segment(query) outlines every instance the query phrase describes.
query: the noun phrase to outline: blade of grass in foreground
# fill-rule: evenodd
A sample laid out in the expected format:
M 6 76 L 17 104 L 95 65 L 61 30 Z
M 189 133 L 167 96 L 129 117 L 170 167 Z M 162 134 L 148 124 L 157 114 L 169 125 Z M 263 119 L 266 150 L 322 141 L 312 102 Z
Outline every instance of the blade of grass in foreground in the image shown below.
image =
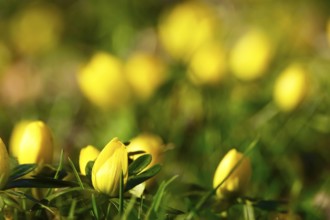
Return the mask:
M 202 197 L 193 209 L 191 210 L 186 218 L 186 220 L 188 220 L 192 219 L 201 208 L 208 199 L 214 194 L 215 194 L 216 190 L 231 176 L 244 159 L 244 157 L 242 157 L 235 165 L 233 168 L 228 174 L 216 187 L 209 191 L 206 195 Z M 244 156 L 245 156 L 251 152 L 259 141 L 259 137 L 256 137 L 251 143 L 248 147 L 244 152 Z
M 149 208 L 147 213 L 145 217 L 145 219 L 150 219 L 150 216 L 153 210 L 156 214 L 157 213 L 161 203 L 163 197 L 165 192 L 166 187 L 175 180 L 178 176 L 178 175 L 175 176 L 173 176 L 170 180 L 166 181 L 163 181 L 159 187 L 156 193 L 152 203 Z

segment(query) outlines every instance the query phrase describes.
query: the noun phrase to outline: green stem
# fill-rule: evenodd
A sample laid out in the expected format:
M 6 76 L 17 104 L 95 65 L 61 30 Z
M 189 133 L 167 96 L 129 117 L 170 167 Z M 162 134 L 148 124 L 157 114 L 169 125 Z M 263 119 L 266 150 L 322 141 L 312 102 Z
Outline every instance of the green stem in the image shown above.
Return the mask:
M 192 219 L 196 214 L 202 207 L 205 203 L 217 190 L 233 173 L 242 162 L 245 158 L 246 157 L 242 157 L 235 165 L 227 175 L 216 187 L 209 191 L 206 195 L 201 198 L 195 207 L 191 210 L 186 218 L 188 220 Z M 255 139 L 248 147 L 245 151 L 244 154 L 245 155 L 249 154 L 251 151 L 256 145 L 259 139 L 259 137 L 256 137 Z

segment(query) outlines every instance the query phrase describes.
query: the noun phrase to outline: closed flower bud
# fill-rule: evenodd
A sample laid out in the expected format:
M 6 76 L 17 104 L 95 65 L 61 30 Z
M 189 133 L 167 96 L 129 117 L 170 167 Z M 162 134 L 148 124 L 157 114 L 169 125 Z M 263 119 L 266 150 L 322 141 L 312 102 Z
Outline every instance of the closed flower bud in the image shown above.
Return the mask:
M 79 164 L 80 170 L 83 175 L 86 175 L 86 171 L 85 170 L 87 165 L 89 161 L 94 161 L 96 159 L 100 152 L 98 149 L 91 145 L 86 146 L 86 147 L 81 149 L 79 157 Z
M 165 63 L 161 59 L 156 56 L 147 53 L 139 52 L 131 56 L 128 60 L 125 67 L 127 79 L 131 87 L 134 92 L 140 99 L 144 100 L 150 98 L 155 92 L 164 82 L 166 79 L 166 72 Z
M 232 71 L 235 76 L 240 79 L 245 81 L 254 80 L 262 76 L 265 72 L 268 66 L 270 60 L 272 56 L 272 48 L 271 43 L 265 34 L 259 30 L 251 30 L 240 38 L 232 50 L 229 59 L 229 64 Z
M 17 158 L 19 153 L 20 146 L 20 142 L 21 142 L 26 126 L 32 121 L 24 120 L 19 122 L 15 125 L 11 134 L 9 145 L 9 152 L 13 157 Z
M 119 138 L 114 138 L 108 143 L 100 153 L 95 161 L 94 165 L 92 169 L 92 183 L 95 189 L 100 192 L 107 194 L 111 196 L 118 196 L 119 191 L 120 187 L 120 179 L 123 174 L 123 182 L 125 186 L 127 181 L 128 175 L 128 157 L 126 149 L 124 144 L 117 139 Z
M 248 158 L 244 158 L 238 166 L 218 189 L 217 188 L 216 194 L 218 198 L 222 199 L 227 198 L 232 196 L 236 196 L 242 193 L 246 190 L 248 184 L 251 176 L 251 167 L 250 162 Z M 216 169 L 213 181 L 213 188 L 217 187 L 228 175 L 235 166 L 244 156 L 242 153 L 236 151 L 236 149 L 232 149 L 227 153 L 221 161 Z
M 285 69 L 277 79 L 275 83 L 273 97 L 274 95 L 274 100 L 277 105 L 282 111 L 289 112 L 295 109 L 303 100 L 307 94 L 308 90 L 308 78 L 303 67 L 297 64 L 293 64 L 286 69 Z
M 162 159 L 162 155 L 164 151 L 164 144 L 161 138 L 158 136 L 151 134 L 149 134 L 145 133 L 147 134 L 142 134 L 134 138 L 130 141 L 130 143 L 127 148 L 128 152 L 137 152 L 142 151 L 145 153 L 133 155 L 131 159 L 135 160 L 143 154 L 149 154 L 153 157 L 150 163 L 145 169 L 145 170 L 151 167 L 156 164 L 161 163 Z M 152 179 L 147 180 L 147 182 L 142 185 L 140 184 L 134 188 L 132 189 L 133 193 L 131 192 L 133 195 L 137 195 L 137 196 L 142 194 L 144 189 L 153 185 L 155 178 L 150 178 Z
M 3 142 L 1 138 L 0 139 L 0 190 L 4 187 L 7 182 L 10 173 L 10 169 L 9 158 L 8 153 L 6 147 Z
M 58 44 L 62 27 L 62 23 L 60 14 L 58 9 L 53 7 L 47 7 L 30 7 L 14 16 L 10 26 L 11 40 L 12 38 L 13 43 L 17 50 L 25 55 L 29 55 L 34 54 L 52 49 Z
M 81 68 L 78 74 L 78 84 L 82 92 L 90 102 L 103 109 L 106 109 L 112 107 L 117 107 L 124 103 L 128 99 L 128 94 L 127 83 L 124 76 L 123 67 L 121 60 L 114 56 L 106 53 L 96 53 L 92 58 L 83 68 Z
M 213 38 L 215 34 L 216 24 L 215 14 L 213 10 L 205 5 L 200 3 L 194 2 L 189 2 L 178 5 L 163 17 L 159 26 L 159 37 L 162 44 L 164 48 L 173 58 L 178 59 L 187 60 L 196 49 L 206 42 Z
M 53 158 L 53 152 L 54 148 L 53 139 L 51 132 L 47 125 L 41 121 L 35 121 L 28 124 L 25 129 L 22 135 L 22 138 L 19 145 L 19 151 L 17 157 L 19 164 L 34 163 L 51 163 Z
M 192 81 L 197 85 L 201 85 L 205 84 L 212 85 L 219 83 L 223 78 L 225 74 L 225 59 L 224 52 L 218 42 L 212 42 L 202 46 L 196 50 L 193 54 L 189 64 L 189 76 Z
M 151 134 L 141 134 L 131 140 L 129 146 L 128 144 L 127 151 L 130 152 L 134 152 L 143 151 L 147 154 L 149 154 L 152 156 L 152 160 L 148 167 L 154 166 L 153 165 L 161 162 L 162 158 L 162 154 L 164 150 L 164 144 L 161 138 L 158 136 Z M 141 156 L 141 154 L 137 154 L 133 156 L 132 157 L 133 160 Z

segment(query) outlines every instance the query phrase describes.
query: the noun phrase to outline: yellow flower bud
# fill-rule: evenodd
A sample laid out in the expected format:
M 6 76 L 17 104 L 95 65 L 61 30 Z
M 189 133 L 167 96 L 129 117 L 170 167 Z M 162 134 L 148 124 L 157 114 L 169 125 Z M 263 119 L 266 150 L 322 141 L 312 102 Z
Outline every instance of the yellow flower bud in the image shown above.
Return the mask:
M 226 198 L 233 196 L 238 195 L 246 190 L 248 184 L 251 176 L 251 167 L 250 162 L 248 158 L 244 158 L 240 164 L 224 183 L 217 189 L 216 193 L 217 197 L 221 199 Z M 244 156 L 242 153 L 236 151 L 236 149 L 232 149 L 226 154 L 219 164 L 215 172 L 213 183 L 214 188 L 218 186 L 228 175 L 235 166 Z
M 272 55 L 272 48 L 271 43 L 265 34 L 259 30 L 251 30 L 240 38 L 230 53 L 229 62 L 230 67 L 234 75 L 238 78 L 245 81 L 254 80 L 262 76 L 265 72 L 267 68 Z
M 164 150 L 164 144 L 161 138 L 158 136 L 151 134 L 141 134 L 131 140 L 129 146 L 128 144 L 127 151 L 130 152 L 143 151 L 147 154 L 151 154 L 152 158 L 151 162 L 147 168 L 161 162 L 162 158 L 162 154 Z M 143 154 L 138 154 L 133 156 L 132 157 L 133 160 L 141 156 Z
M 51 163 L 53 158 L 53 151 L 54 147 L 52 134 L 49 128 L 44 122 L 40 121 L 34 121 L 26 125 L 25 129 L 22 135 L 22 138 L 19 145 L 19 151 L 17 156 L 19 164 L 34 163 Z
M 273 95 L 275 102 L 280 109 L 287 112 L 294 110 L 303 100 L 307 94 L 308 88 L 308 78 L 302 66 L 298 64 L 292 64 L 280 74 L 275 83 Z
M 86 146 L 86 147 L 81 149 L 79 157 L 79 164 L 80 170 L 83 175 L 86 175 L 86 171 L 85 170 L 86 166 L 89 161 L 94 161 L 96 159 L 100 152 L 97 148 L 91 145 Z
M 21 142 L 26 126 L 32 121 L 24 120 L 19 122 L 15 125 L 11 134 L 9 145 L 9 152 L 13 157 L 17 158 L 19 153 L 20 146 L 20 142 Z
M 0 139 L 0 190 L 4 187 L 7 182 L 10 172 L 10 166 L 8 153 L 6 147 L 3 142 L 1 138 Z
M 215 13 L 210 8 L 203 4 L 195 2 L 186 2 L 188 3 L 179 4 L 162 18 L 159 28 L 159 37 L 162 44 L 164 48 L 173 58 L 186 60 L 194 51 L 196 49 L 203 44 L 213 38 L 215 30 L 216 24 Z
M 16 15 L 11 23 L 10 29 L 11 33 L 12 40 L 17 49 L 22 53 L 28 55 L 34 54 L 46 50 L 54 48 L 57 44 L 59 40 L 61 29 L 62 24 L 61 17 L 57 9 L 53 7 L 31 7 Z
M 113 138 L 104 148 L 100 153 L 95 162 L 92 171 L 92 184 L 96 190 L 111 196 L 118 196 L 120 185 L 120 180 L 122 173 L 125 186 L 127 181 L 128 175 L 128 157 L 126 149 L 124 144 L 117 139 L 119 138 Z
M 105 53 L 96 53 L 92 58 L 89 63 L 80 70 L 78 74 L 78 83 L 82 92 L 90 102 L 101 108 L 106 109 L 110 107 L 118 107 L 127 100 L 128 96 L 127 82 L 125 80 L 123 69 L 123 65 L 121 61 L 117 58 L 109 54 Z
M 198 85 L 209 84 L 209 85 L 216 84 L 221 81 L 225 74 L 225 57 L 223 51 L 218 42 L 212 42 L 202 46 L 195 51 L 192 56 L 189 66 L 189 77 L 194 83 Z
M 165 63 L 157 57 L 151 54 L 139 52 L 129 58 L 127 62 L 125 67 L 127 79 L 134 92 L 138 97 L 142 99 L 146 99 L 150 98 L 159 87 L 163 84 L 166 79 Z

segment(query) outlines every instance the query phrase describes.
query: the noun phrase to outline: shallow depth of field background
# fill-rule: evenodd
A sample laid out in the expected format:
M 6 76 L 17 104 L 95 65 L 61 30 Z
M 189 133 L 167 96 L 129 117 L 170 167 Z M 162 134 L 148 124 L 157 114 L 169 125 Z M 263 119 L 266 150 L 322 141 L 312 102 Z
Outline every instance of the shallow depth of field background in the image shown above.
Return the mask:
M 169 189 L 169 204 L 178 208 L 187 207 L 184 195 L 187 185 L 196 184 L 206 189 L 211 189 L 214 172 L 223 155 L 233 147 L 243 152 L 254 139 L 259 137 L 259 142 L 249 156 L 252 164 L 253 174 L 246 195 L 255 198 L 289 200 L 291 208 L 306 217 L 325 218 L 330 206 L 329 180 L 330 164 L 330 4 L 322 0 L 312 1 L 304 0 L 297 2 L 249 0 L 188 2 L 184 4 L 197 4 L 197 17 L 195 21 L 183 23 L 192 16 L 189 11 L 179 10 L 171 21 L 165 19 L 176 7 L 182 5 L 181 1 L 150 0 L 118 1 L 82 1 L 62 0 L 52 3 L 48 1 L 1 1 L 0 2 L 0 135 L 7 146 L 14 126 L 18 121 L 38 119 L 45 121 L 53 131 L 57 150 L 55 162 L 61 149 L 77 163 L 79 150 L 90 143 L 101 148 L 114 136 L 125 142 L 144 132 L 160 135 L 166 145 L 162 170 L 157 176 L 157 181 L 168 179 L 175 175 L 180 175 Z M 266 59 L 262 61 L 260 73 L 251 78 L 237 76 L 232 59 L 233 48 L 244 35 L 256 30 L 266 38 Z M 273 93 L 276 80 L 286 68 L 295 63 L 301 65 L 308 78 L 304 98 L 295 108 L 285 111 L 274 102 Z M 79 77 L 94 57 L 105 52 L 118 61 L 120 68 L 116 79 L 106 78 L 87 87 L 92 93 L 102 90 L 103 80 L 115 80 L 105 99 L 94 100 L 82 88 Z M 211 44 L 209 48 L 216 49 L 214 53 L 194 57 L 190 54 L 204 41 Z M 248 53 L 252 64 L 260 48 L 251 47 Z M 134 62 L 133 57 L 146 55 L 147 62 Z M 92 71 L 98 71 L 96 66 L 109 65 L 96 60 Z M 208 78 L 203 70 L 216 72 Z M 143 76 L 146 69 L 150 72 L 151 76 Z M 193 71 L 201 71 L 200 76 L 195 76 Z M 176 39 L 176 32 L 181 35 Z

